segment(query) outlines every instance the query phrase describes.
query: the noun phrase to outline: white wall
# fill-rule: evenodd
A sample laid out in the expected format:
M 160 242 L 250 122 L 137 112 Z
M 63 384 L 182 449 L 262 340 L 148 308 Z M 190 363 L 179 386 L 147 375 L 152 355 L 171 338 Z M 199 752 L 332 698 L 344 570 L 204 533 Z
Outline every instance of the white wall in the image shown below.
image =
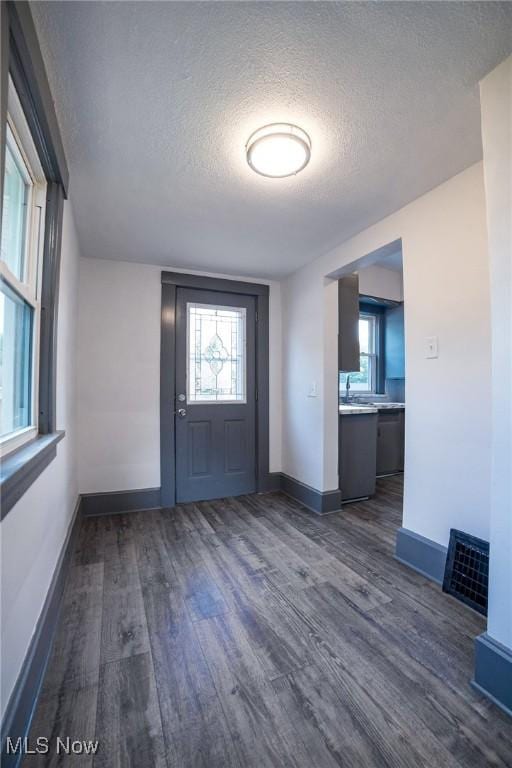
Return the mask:
M 337 284 L 327 275 L 402 237 L 404 276 L 406 355 L 406 450 L 404 526 L 445 545 L 452 525 L 486 538 L 488 533 L 490 465 L 490 404 L 491 382 L 489 280 L 482 164 L 477 164 L 293 274 L 282 286 L 283 316 L 283 472 L 323 491 L 338 487 L 337 465 L 338 407 L 337 374 Z M 425 338 L 434 335 L 439 336 L 439 359 L 425 360 Z M 316 381 L 319 397 L 307 397 L 312 381 Z
M 62 257 L 58 314 L 57 379 L 57 427 L 66 431 L 65 438 L 57 445 L 57 456 L 12 509 L 0 524 L 1 554 L 1 705 L 2 716 L 20 670 L 49 588 L 77 501 L 78 489 L 76 466 L 75 372 L 76 320 L 78 297 L 78 268 L 79 254 L 70 202 L 66 202 L 64 208 Z
M 402 271 L 393 270 L 377 265 L 364 267 L 357 270 L 359 277 L 359 290 L 360 294 L 397 301 L 403 301 L 403 282 Z
M 100 259 L 80 259 L 78 398 L 80 443 L 79 448 L 79 486 L 82 493 L 158 487 L 160 483 L 160 423 L 159 419 L 161 267 Z M 280 288 L 278 283 L 270 282 L 270 471 L 281 471 L 281 337 Z
M 481 82 L 482 129 L 491 283 L 492 335 L 492 465 L 490 539 L 490 574 L 488 634 L 512 649 L 512 236 L 512 56 Z

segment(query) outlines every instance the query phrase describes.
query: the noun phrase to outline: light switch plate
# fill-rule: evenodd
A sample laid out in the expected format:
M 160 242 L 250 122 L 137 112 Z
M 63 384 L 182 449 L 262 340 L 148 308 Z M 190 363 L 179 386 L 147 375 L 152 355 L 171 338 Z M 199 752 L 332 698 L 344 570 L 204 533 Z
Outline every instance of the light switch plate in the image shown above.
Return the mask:
M 426 337 L 425 354 L 426 359 L 434 359 L 439 357 L 438 349 L 438 337 L 436 336 Z
M 308 393 L 308 397 L 317 397 L 317 385 L 316 381 L 313 381 L 310 386 L 310 388 Z

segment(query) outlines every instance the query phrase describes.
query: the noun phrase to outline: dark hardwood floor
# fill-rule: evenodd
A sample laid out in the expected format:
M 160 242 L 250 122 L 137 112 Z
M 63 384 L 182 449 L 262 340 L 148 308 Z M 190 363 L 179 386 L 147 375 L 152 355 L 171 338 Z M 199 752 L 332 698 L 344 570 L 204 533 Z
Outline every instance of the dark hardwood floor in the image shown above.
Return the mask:
M 473 663 L 473 638 L 484 629 L 484 620 L 431 583 L 393 559 L 395 532 L 401 522 L 402 480 L 398 476 L 379 481 L 377 497 L 325 517 L 317 517 L 279 493 L 180 506 L 175 509 L 83 520 L 76 548 L 54 650 L 31 730 L 31 738 L 99 739 L 97 756 L 55 754 L 26 758 L 25 765 L 214 768 L 282 766 L 308 768 L 355 767 L 436 768 L 512 766 L 512 721 L 469 686 Z

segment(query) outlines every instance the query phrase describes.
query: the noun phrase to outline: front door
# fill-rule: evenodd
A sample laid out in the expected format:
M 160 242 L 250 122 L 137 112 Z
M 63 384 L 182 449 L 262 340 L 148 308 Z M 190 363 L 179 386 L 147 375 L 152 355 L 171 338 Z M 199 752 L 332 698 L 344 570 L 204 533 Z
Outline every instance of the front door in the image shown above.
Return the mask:
M 176 307 L 176 501 L 183 502 L 210 499 L 256 492 L 256 415 L 255 298 L 251 296 L 177 287 Z

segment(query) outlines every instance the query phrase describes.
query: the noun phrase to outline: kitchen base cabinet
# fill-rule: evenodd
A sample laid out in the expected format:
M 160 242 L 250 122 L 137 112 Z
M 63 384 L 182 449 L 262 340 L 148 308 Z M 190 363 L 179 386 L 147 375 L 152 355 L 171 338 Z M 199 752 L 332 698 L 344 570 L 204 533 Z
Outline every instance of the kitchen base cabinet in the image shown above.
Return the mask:
M 367 414 L 339 415 L 339 466 L 340 486 L 342 501 L 368 497 L 374 494 L 376 482 L 376 463 L 377 423 L 378 417 L 377 413 Z
M 376 472 L 377 476 L 396 473 L 403 471 L 404 465 L 404 410 L 387 410 L 379 412 L 378 418 L 377 441 L 377 463 Z

